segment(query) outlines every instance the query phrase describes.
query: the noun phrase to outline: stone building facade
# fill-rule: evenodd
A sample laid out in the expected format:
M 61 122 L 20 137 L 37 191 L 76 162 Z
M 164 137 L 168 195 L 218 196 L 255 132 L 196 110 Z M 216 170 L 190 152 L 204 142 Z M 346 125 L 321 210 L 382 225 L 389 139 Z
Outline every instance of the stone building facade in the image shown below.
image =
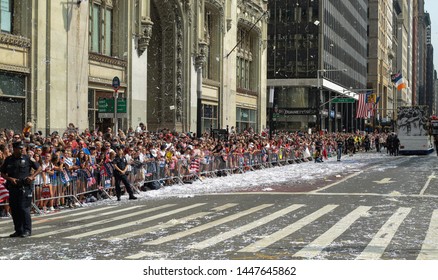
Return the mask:
M 108 127 L 114 127 L 114 98 L 117 102 L 118 128 L 136 127 L 141 121 L 152 131 L 163 128 L 180 131 L 204 132 L 212 128 L 223 128 L 235 126 L 239 131 L 252 127 L 256 132 L 266 127 L 266 53 L 268 12 L 266 0 L 81 0 L 46 1 L 28 0 L 1 0 L 0 63 L 0 127 L 21 129 L 26 121 L 32 121 L 36 131 L 41 130 L 47 133 L 57 130 L 63 131 L 70 122 L 82 129 L 87 128 L 104 130 Z M 113 77 L 118 77 L 121 83 L 116 95 L 113 86 Z

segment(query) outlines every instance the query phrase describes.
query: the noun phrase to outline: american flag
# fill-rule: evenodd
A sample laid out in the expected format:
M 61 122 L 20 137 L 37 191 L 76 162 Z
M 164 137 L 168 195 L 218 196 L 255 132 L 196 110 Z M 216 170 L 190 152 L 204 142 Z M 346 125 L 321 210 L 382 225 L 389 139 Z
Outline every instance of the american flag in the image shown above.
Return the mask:
M 0 177 L 0 203 L 1 203 L 9 198 L 9 192 L 4 185 L 4 184 L 6 181 L 4 178 Z
M 372 94 L 372 92 L 368 92 L 364 93 L 359 93 L 359 99 L 357 104 L 356 117 L 357 118 L 362 118 L 366 119 L 371 117 L 374 116 L 374 111 L 375 103 L 367 103 L 366 101 L 368 100 L 368 96 Z

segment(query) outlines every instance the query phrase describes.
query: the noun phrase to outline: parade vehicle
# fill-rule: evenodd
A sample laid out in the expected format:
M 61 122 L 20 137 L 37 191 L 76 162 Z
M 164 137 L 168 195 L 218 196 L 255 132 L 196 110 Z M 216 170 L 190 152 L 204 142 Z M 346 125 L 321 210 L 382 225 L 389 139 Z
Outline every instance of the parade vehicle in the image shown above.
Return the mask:
M 428 112 L 428 106 L 404 106 L 397 109 L 398 116 L 397 121 L 397 135 L 400 141 L 400 149 L 399 153 L 403 155 L 423 155 L 432 153 L 434 149 L 433 142 L 433 138 L 430 129 L 431 124 Z

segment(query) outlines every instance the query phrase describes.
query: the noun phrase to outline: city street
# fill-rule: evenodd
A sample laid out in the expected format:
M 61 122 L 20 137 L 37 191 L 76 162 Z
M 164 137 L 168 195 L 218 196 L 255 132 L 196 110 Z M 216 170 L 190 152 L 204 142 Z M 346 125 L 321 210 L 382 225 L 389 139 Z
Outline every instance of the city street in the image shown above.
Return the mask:
M 241 259 L 254 260 L 319 259 L 347 260 L 358 259 L 393 259 L 397 260 L 438 259 L 438 158 L 435 153 L 429 156 L 391 157 L 384 154 L 345 156 L 341 162 L 331 159 L 319 164 L 308 162 L 246 173 L 223 178 L 207 179 L 190 185 L 170 186 L 160 190 L 143 193 L 138 201 L 101 201 L 73 210 L 66 209 L 56 213 L 33 217 L 33 232 L 31 238 L 8 238 L 13 228 L 11 219 L 0 219 L 0 233 L 2 245 L 0 260 L 19 259 L 102 259 L 130 260 L 141 259 L 228 260 Z M 270 172 L 277 180 L 266 178 Z M 308 176 L 312 171 L 320 175 Z M 224 185 L 221 192 L 217 185 Z M 293 180 L 290 174 L 298 176 Z M 215 186 L 213 192 L 208 186 Z M 288 178 L 283 181 L 277 177 Z

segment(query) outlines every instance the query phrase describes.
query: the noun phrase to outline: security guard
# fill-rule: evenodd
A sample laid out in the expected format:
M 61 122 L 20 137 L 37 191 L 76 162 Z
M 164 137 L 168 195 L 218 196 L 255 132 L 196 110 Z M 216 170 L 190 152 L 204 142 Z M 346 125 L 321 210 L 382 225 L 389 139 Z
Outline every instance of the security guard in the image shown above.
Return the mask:
M 121 191 L 120 182 L 122 181 L 124 184 L 127 191 L 129 195 L 129 200 L 138 199 L 134 195 L 126 174 L 128 167 L 128 163 L 124 155 L 123 146 L 115 146 L 116 152 L 117 154 L 113 161 L 114 173 L 115 183 L 115 187 L 117 199 L 117 201 L 121 201 Z
M 0 171 L 3 178 L 7 180 L 6 186 L 9 191 L 9 200 L 15 231 L 10 237 L 26 237 L 30 236 L 32 232 L 30 211 L 32 199 L 32 183 L 34 180 L 35 176 L 41 172 L 41 168 L 39 164 L 31 159 L 26 153 L 25 146 L 21 141 L 13 142 L 13 154 L 5 159 Z M 36 170 L 31 174 L 32 169 Z

